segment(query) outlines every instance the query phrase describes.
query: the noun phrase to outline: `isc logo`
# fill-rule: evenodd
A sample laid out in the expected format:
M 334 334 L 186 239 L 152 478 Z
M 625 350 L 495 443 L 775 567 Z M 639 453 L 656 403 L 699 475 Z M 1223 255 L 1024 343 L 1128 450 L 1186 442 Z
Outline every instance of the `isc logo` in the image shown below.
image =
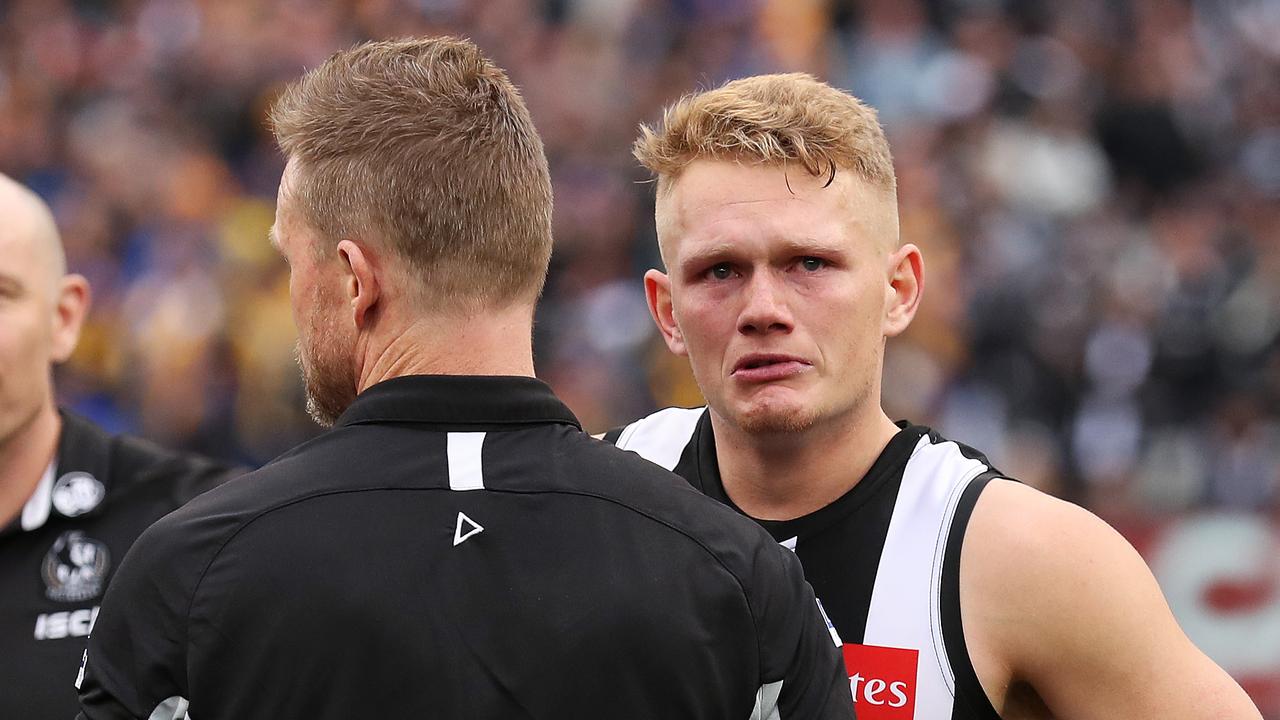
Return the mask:
M 913 720 L 917 672 L 918 650 L 864 645 L 844 644 L 843 652 L 859 720 Z
M 42 614 L 37 617 L 34 633 L 35 640 L 54 640 L 72 637 L 85 637 L 89 635 L 99 611 L 99 606 L 70 611 Z

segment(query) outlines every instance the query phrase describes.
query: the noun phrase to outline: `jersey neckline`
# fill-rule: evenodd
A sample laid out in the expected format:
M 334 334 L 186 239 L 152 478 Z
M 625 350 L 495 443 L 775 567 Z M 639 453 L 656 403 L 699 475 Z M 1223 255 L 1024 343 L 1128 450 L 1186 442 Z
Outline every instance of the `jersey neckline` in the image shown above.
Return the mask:
M 894 478 L 900 477 L 909 459 L 922 438 L 931 432 L 929 428 L 902 421 L 896 423 L 900 429 L 884 447 L 865 475 L 836 500 L 810 513 L 789 520 L 766 520 L 753 517 L 735 504 L 725 490 L 719 468 L 714 435 L 709 408 L 700 417 L 694 434 L 695 442 L 696 471 L 700 489 L 763 527 L 779 542 L 795 538 L 811 538 L 865 504 L 881 490 L 891 485 Z
M 335 427 L 374 423 L 427 423 L 443 427 L 488 426 L 497 427 L 560 423 L 581 429 L 581 425 L 573 414 L 544 382 L 532 377 L 510 376 L 406 375 L 383 381 L 364 390 L 336 421 Z

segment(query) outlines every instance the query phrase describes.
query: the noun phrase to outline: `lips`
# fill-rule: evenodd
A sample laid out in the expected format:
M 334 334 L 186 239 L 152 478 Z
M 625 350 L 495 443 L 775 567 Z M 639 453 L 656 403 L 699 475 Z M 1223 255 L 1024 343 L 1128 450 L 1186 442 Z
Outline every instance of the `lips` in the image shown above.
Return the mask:
M 813 367 L 810 363 L 798 357 L 781 354 L 753 354 L 742 357 L 735 365 L 731 375 L 736 379 L 749 382 L 767 382 L 789 378 L 806 371 Z

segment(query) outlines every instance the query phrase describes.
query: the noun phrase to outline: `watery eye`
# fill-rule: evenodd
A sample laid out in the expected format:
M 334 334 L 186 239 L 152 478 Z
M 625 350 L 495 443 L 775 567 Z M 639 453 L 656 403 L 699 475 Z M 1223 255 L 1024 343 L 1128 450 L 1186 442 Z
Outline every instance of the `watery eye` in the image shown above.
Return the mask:
M 827 264 L 822 259 L 814 257 L 805 257 L 801 259 L 801 266 L 805 271 L 814 272 L 823 268 Z
M 728 263 L 721 263 L 711 267 L 708 271 L 708 277 L 718 280 L 725 280 L 731 277 L 733 271 Z

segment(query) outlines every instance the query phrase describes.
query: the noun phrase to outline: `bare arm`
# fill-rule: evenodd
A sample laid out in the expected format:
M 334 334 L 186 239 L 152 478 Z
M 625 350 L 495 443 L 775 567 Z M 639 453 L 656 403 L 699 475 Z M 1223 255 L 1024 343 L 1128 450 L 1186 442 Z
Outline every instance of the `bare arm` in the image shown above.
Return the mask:
M 1010 481 L 993 481 L 978 502 L 963 545 L 960 574 L 962 619 L 971 658 L 986 692 L 1003 717 L 1037 716 L 1046 710 L 1062 720 L 1086 720 L 1121 717 L 1202 720 L 1207 718 L 1260 719 L 1261 715 L 1239 685 L 1189 641 L 1176 622 L 1152 574 L 1136 551 L 1115 531 L 1088 511 Z M 1028 705 L 1016 690 L 1029 685 L 1039 700 Z

